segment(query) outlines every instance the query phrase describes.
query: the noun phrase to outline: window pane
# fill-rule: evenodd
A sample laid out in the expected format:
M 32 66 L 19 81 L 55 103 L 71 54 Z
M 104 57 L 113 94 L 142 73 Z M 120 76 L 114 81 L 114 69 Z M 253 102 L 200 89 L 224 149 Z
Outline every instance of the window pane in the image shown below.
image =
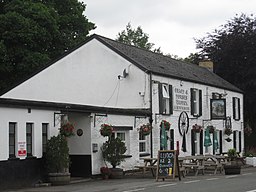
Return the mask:
M 13 146 L 9 146 L 9 155 L 15 155 L 15 147 Z
M 27 145 L 27 154 L 30 155 L 32 154 L 32 145 Z
M 125 133 L 117 133 L 117 137 L 121 139 L 123 141 L 125 141 Z
M 9 157 L 15 157 L 15 141 L 16 143 L 15 138 L 15 131 L 16 123 L 9 123 Z
M 9 145 L 15 145 L 15 137 L 14 136 L 10 136 L 9 139 Z
M 139 152 L 145 152 L 146 150 L 145 142 L 140 142 L 139 145 Z
M 144 135 L 141 133 L 139 133 L 139 140 L 145 140 L 146 139 L 145 135 Z
M 15 133 L 15 123 L 9 123 L 9 133 Z
M 27 136 L 26 142 L 28 143 L 26 144 L 32 144 L 32 140 L 31 136 Z
M 163 85 L 163 90 L 162 88 L 163 92 L 164 93 L 162 93 L 164 98 L 169 98 L 169 89 L 167 85 Z
M 32 133 L 32 124 L 31 123 L 27 123 L 26 126 L 26 132 L 28 133 Z

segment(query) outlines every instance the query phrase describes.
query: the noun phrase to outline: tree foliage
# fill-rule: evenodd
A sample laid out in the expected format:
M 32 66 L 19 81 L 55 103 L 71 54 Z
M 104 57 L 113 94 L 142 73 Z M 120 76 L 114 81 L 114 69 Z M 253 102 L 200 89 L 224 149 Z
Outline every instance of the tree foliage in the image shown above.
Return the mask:
M 148 50 L 154 51 L 154 52 L 158 53 L 162 53 L 160 47 L 158 48 L 154 48 L 155 43 L 150 43 L 149 40 L 149 35 L 143 32 L 143 31 L 140 25 L 135 29 L 133 29 L 130 23 L 128 23 L 125 30 L 121 31 L 118 35 L 116 40 L 123 43 L 130 45 L 131 45 Z
M 214 71 L 219 75 L 225 79 L 238 87 L 244 91 L 245 97 L 245 121 L 250 123 L 251 126 L 254 127 L 254 136 L 256 131 L 256 99 L 256 52 L 256 18 L 252 15 L 240 14 L 242 15 L 237 15 L 220 28 L 209 34 L 205 37 L 200 39 L 196 39 L 197 47 L 201 50 L 200 55 L 203 57 L 207 57 L 211 59 L 214 63 Z
M 85 5 L 77 0 L 37 0 L 33 1 L 29 0 L 2 0 L 0 3 L 0 68 L 1 75 L 0 80 L 0 90 L 7 88 L 15 82 L 27 77 L 40 68 L 46 65 L 47 62 L 59 56 L 65 52 L 73 48 L 77 44 L 85 39 L 90 30 L 94 29 L 95 25 L 87 20 L 83 13 L 85 9 Z

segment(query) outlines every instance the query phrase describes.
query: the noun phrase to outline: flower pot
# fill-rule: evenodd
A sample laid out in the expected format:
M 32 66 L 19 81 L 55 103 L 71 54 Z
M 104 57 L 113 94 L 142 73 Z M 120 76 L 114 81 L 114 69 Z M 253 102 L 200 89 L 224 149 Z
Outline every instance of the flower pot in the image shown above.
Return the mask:
M 49 173 L 48 176 L 49 182 L 53 185 L 65 185 L 70 183 L 70 173 L 66 173 L 68 172 L 64 173 Z
M 121 179 L 125 176 L 124 175 L 123 169 L 119 168 L 110 168 L 111 172 L 110 178 L 113 179 Z
M 240 174 L 241 172 L 241 166 L 236 164 L 232 164 L 230 165 L 226 165 L 224 166 L 225 174 L 225 175 L 229 175 Z

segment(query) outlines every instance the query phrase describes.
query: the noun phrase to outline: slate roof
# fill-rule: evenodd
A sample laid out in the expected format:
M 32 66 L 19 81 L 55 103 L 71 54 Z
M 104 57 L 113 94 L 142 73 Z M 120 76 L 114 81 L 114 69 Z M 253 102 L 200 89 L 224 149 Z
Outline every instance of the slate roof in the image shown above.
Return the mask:
M 242 91 L 238 88 L 212 72 L 203 67 L 193 64 L 173 59 L 167 56 L 132 46 L 121 43 L 105 37 L 94 34 L 90 38 L 95 38 L 120 55 L 143 70 L 147 72 L 151 72 L 154 74 L 173 78 L 208 85 L 242 93 Z

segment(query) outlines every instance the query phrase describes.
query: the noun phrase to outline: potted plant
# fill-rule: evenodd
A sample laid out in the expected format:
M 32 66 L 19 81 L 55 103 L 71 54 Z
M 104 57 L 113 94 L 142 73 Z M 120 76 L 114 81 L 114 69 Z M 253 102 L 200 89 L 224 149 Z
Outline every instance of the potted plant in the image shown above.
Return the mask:
M 138 130 L 141 134 L 145 135 L 145 136 L 150 134 L 152 131 L 152 126 L 148 123 L 146 124 L 144 124 L 139 127 L 141 128 L 138 128 Z
M 241 165 L 239 165 L 236 158 L 238 157 L 238 155 L 236 151 L 236 149 L 229 149 L 227 153 L 228 157 L 230 161 L 230 164 L 224 165 L 225 174 L 227 175 L 236 174 L 240 174 L 241 172 Z
M 162 120 L 160 124 L 160 129 L 163 125 L 165 129 L 167 131 L 169 131 L 171 124 L 171 123 L 165 120 Z
M 116 167 L 121 164 L 121 162 L 125 160 L 125 155 L 124 155 L 126 151 L 127 150 L 124 142 L 122 142 L 120 138 L 113 138 L 109 137 L 109 140 L 104 143 L 103 144 L 102 148 L 101 148 L 104 161 L 105 161 L 109 162 L 112 166 L 111 170 L 111 174 L 110 177 L 113 178 L 123 178 L 123 169 L 117 168 Z
M 46 158 L 46 165 L 48 173 L 49 182 L 53 185 L 58 185 L 69 184 L 70 180 L 70 174 L 68 170 L 70 162 L 69 155 L 69 150 L 66 138 L 63 135 L 59 134 L 59 135 L 51 137 L 47 142 L 45 158 Z
M 201 125 L 194 124 L 192 127 L 192 130 L 196 133 L 200 133 L 203 129 Z

